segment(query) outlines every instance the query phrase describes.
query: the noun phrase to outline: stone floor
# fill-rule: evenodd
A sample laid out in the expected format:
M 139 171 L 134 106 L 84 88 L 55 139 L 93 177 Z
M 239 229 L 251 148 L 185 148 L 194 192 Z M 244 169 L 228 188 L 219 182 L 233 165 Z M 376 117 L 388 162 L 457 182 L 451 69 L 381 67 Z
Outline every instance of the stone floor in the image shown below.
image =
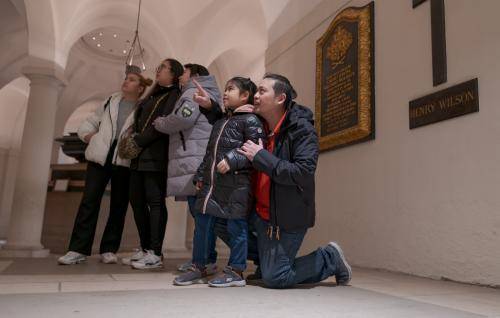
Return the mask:
M 500 290 L 496 289 L 420 278 L 374 270 L 355 268 L 351 287 L 337 287 L 333 278 L 317 285 L 308 285 L 293 289 L 281 290 L 266 289 L 257 283 L 243 288 L 216 289 L 201 285 L 178 287 L 172 285 L 172 280 L 177 273 L 174 267 L 186 259 L 168 259 L 163 269 L 142 272 L 120 265 L 106 265 L 99 263 L 98 258 L 90 258 L 86 263 L 73 266 L 57 266 L 55 257 L 42 259 L 0 259 L 0 317 L 188 317 L 303 317 L 454 317 L 500 317 Z

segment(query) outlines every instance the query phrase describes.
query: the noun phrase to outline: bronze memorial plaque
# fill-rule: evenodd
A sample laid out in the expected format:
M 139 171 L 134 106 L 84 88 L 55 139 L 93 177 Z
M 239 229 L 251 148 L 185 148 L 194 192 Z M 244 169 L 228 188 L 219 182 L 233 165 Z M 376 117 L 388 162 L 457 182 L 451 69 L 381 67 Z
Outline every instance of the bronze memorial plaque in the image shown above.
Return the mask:
M 409 119 L 410 129 L 434 123 L 459 116 L 479 111 L 478 86 L 478 80 L 477 78 L 417 99 L 409 102 Z
M 315 117 L 316 127 L 319 138 L 321 151 L 338 148 L 372 139 L 375 137 L 375 130 L 374 65 L 374 1 L 361 8 L 350 7 L 345 9 L 336 16 L 323 36 L 317 41 L 316 50 L 316 94 Z

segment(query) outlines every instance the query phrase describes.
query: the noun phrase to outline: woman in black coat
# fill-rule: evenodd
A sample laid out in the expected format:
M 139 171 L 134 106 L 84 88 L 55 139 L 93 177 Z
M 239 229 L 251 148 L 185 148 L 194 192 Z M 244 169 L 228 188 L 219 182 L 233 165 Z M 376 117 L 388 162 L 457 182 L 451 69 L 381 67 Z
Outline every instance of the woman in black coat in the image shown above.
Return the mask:
M 134 140 L 142 150 L 136 159 L 131 160 L 130 193 L 130 200 L 140 238 L 141 250 L 130 259 L 126 259 L 123 263 L 130 263 L 134 268 L 139 269 L 157 268 L 162 266 L 162 248 L 168 216 L 165 202 L 168 158 L 169 139 L 168 135 L 163 134 L 154 129 L 153 122 L 158 116 L 165 116 L 171 113 L 177 100 L 180 95 L 179 78 L 183 73 L 183 65 L 175 59 L 165 59 L 158 67 L 156 71 L 156 84 L 146 98 L 139 104 L 135 114 L 134 131 L 135 135 Z

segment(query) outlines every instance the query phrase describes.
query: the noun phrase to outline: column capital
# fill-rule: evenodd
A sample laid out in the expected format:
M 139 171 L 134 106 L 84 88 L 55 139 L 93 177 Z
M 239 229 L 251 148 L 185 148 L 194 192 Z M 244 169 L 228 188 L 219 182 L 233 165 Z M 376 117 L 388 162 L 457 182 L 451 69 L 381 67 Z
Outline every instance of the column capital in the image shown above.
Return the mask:
M 50 84 L 59 86 L 64 87 L 67 83 L 64 74 L 64 69 L 60 66 L 52 62 L 36 58 L 30 58 L 27 64 L 21 69 L 21 73 L 27 77 L 32 83 L 39 84 Z
M 55 88 L 59 91 L 66 86 L 65 83 L 55 76 L 47 74 L 33 73 L 24 73 L 24 74 L 30 81 L 30 86 L 37 85 L 47 86 L 51 86 Z

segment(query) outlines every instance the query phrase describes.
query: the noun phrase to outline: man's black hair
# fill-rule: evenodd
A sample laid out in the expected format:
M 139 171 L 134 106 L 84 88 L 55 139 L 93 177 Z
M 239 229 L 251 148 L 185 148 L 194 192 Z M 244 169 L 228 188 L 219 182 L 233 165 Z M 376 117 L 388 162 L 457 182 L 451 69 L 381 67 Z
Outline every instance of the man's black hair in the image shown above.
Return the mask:
M 276 96 L 283 93 L 286 95 L 285 104 L 285 108 L 290 107 L 291 101 L 297 97 L 297 94 L 295 90 L 288 79 L 284 76 L 279 74 L 271 73 L 266 73 L 263 78 L 266 79 L 270 79 L 274 80 L 273 90 Z
M 204 66 L 197 64 L 191 63 L 189 63 L 184 65 L 185 68 L 190 70 L 191 74 L 191 78 L 192 77 L 195 75 L 202 76 L 206 76 L 210 75 L 208 70 Z

